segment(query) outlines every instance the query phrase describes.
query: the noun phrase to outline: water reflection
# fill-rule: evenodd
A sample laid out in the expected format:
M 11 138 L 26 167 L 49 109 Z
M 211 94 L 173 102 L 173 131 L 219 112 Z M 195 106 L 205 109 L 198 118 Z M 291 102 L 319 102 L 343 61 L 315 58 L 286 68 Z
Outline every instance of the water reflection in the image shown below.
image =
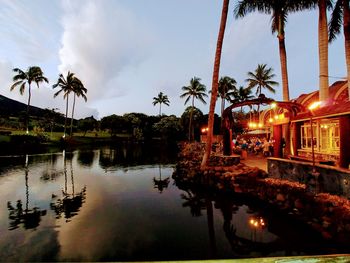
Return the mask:
M 93 163 L 95 156 L 95 152 L 92 150 L 82 150 L 84 151 L 79 151 L 78 154 L 77 160 L 80 165 L 87 167 L 91 167 L 93 164 Z
M 187 189 L 184 191 L 187 193 L 182 193 L 180 197 L 186 201 L 181 205 L 184 207 L 189 207 L 191 215 L 195 217 L 198 217 L 202 215 L 201 211 L 205 209 L 206 209 L 206 207 L 205 198 L 204 198 L 197 193 L 193 192 L 193 190 Z
M 330 251 L 334 249 L 330 247 L 326 240 L 322 240 L 321 235 L 313 230 L 307 225 L 293 220 L 271 208 L 268 204 L 233 193 L 214 192 L 209 189 L 201 189 L 196 186 L 187 186 L 179 181 L 175 184 L 186 193 L 181 194 L 181 198 L 186 201 L 181 206 L 190 208 L 191 215 L 195 217 L 199 217 L 203 215 L 202 211 L 207 210 L 208 237 L 210 250 L 210 257 L 215 258 L 218 250 L 216 234 L 214 226 L 217 219 L 213 214 L 212 202 L 214 207 L 220 211 L 223 218 L 222 231 L 227 241 L 231 248 L 232 256 L 236 258 L 240 258 L 272 255 L 277 251 L 283 252 L 283 256 L 299 255 L 320 253 L 320 248 Z M 223 234 L 218 233 L 220 237 Z M 291 240 L 299 240 L 296 242 Z
M 50 154 L 49 159 L 50 160 L 47 160 L 45 165 L 46 167 L 46 169 L 44 169 L 40 178 L 42 181 L 46 182 L 50 181 L 54 181 L 59 177 L 63 175 L 63 171 L 60 171 L 54 168 L 57 162 L 57 159 L 58 155 L 56 154 Z
M 53 202 L 51 202 L 50 206 L 52 210 L 56 213 L 56 218 L 60 219 L 63 213 L 66 222 L 70 222 L 72 217 L 78 214 L 79 211 L 85 201 L 86 197 L 86 185 L 79 192 L 75 193 L 74 176 L 72 161 L 72 158 L 68 158 L 73 155 L 68 154 L 67 156 L 63 151 L 64 169 L 64 175 L 65 181 L 64 190 L 62 190 L 62 197 L 57 199 L 58 196 L 53 194 L 52 197 Z M 68 182 L 67 159 L 70 159 L 71 190 L 68 190 Z
M 158 145 L 134 144 L 121 144 L 114 147 L 107 147 L 100 149 L 99 154 L 99 163 L 100 167 L 106 171 L 112 170 L 112 171 L 119 168 L 123 168 L 127 171 L 126 167 L 129 168 L 141 165 L 162 164 L 166 164 L 173 163 L 176 158 L 177 154 L 177 149 L 170 148 L 164 149 Z
M 166 189 L 168 187 L 170 180 L 170 178 L 168 177 L 164 179 L 162 179 L 161 171 L 162 169 L 160 163 L 159 165 L 159 179 L 153 178 L 154 188 L 158 189 L 159 193 L 162 193 L 164 189 Z
M 173 187 L 172 165 L 166 165 L 162 162 L 145 166 L 128 166 L 119 160 L 128 154 L 124 148 L 110 150 L 105 147 L 88 154 L 89 161 L 84 161 L 80 152 L 66 153 L 61 152 L 52 157 L 29 157 L 29 165 L 23 166 L 25 156 L 18 158 L 23 161 L 19 167 L 17 159 L 5 175 L 0 177 L 0 192 L 3 199 L 12 201 L 0 203 L 0 261 L 130 261 L 154 261 L 206 259 L 244 258 L 266 256 L 285 256 L 303 254 L 348 253 L 350 249 L 347 243 L 342 247 L 325 242 L 320 235 L 313 233 L 307 225 L 296 222 L 281 213 L 277 212 L 264 203 L 260 203 L 245 196 L 228 192 L 217 192 L 207 188 L 176 182 L 177 187 Z M 111 158 L 108 169 L 108 174 L 99 166 L 100 152 L 105 152 L 104 158 Z M 159 152 L 142 152 L 147 155 L 155 155 L 152 160 L 160 159 Z M 140 157 L 139 164 L 143 160 L 150 157 Z M 122 172 L 126 167 L 129 172 Z M 48 176 L 43 179 L 43 172 Z M 165 184 L 154 184 L 161 181 Z M 33 228 L 37 231 L 26 231 Z
M 28 160 L 28 156 L 26 154 L 24 172 L 25 170 L 25 180 L 26 198 L 25 209 L 23 210 L 22 200 L 17 200 L 15 208 L 9 200 L 7 206 L 9 213 L 9 230 L 13 230 L 18 228 L 22 224 L 25 229 L 36 229 L 39 225 L 42 216 L 46 215 L 46 210 L 42 210 L 38 207 L 29 208 L 29 190 L 28 177 L 29 173 Z

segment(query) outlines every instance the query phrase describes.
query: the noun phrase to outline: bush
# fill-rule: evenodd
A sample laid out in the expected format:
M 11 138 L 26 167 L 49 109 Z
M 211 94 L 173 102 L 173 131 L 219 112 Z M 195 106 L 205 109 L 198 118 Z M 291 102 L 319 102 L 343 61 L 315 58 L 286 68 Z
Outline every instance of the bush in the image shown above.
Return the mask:
M 46 136 L 40 135 L 11 135 L 10 138 L 10 142 L 16 144 L 37 144 L 42 143 L 47 141 L 47 140 Z

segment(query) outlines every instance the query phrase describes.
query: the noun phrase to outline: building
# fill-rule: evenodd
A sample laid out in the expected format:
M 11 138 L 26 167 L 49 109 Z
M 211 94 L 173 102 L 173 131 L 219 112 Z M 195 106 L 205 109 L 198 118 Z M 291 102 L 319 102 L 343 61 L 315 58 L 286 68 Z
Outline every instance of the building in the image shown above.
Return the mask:
M 293 114 L 281 108 L 278 108 L 265 110 L 262 116 L 264 124 L 272 126 L 277 149 L 275 157 L 281 157 L 308 161 L 313 160 L 319 163 L 334 165 L 343 168 L 349 168 L 350 160 L 350 103 L 346 81 L 339 81 L 332 84 L 329 88 L 329 99 L 326 101 L 319 102 L 319 91 L 301 95 L 290 103 L 295 103 L 303 106 L 303 110 Z M 281 144 L 281 140 L 287 140 L 285 153 L 288 155 L 282 153 Z

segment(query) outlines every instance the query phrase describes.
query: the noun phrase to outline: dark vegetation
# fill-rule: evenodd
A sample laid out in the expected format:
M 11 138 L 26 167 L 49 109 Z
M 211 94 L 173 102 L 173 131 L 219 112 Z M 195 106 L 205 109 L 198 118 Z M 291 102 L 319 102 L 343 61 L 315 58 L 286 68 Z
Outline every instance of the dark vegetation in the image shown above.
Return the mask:
M 192 130 L 195 140 L 199 141 L 202 128 L 207 126 L 208 119 L 208 115 L 204 115 L 198 108 L 187 107 L 180 118 L 174 115 L 166 116 L 168 115 L 149 116 L 142 113 L 129 113 L 122 115 L 115 114 L 104 117 L 100 120 L 96 120 L 93 116 L 77 120 L 73 120 L 73 137 L 62 138 L 64 127 L 64 115 L 55 111 L 57 109 L 42 109 L 34 106 L 30 106 L 30 111 L 29 134 L 25 134 L 26 124 L 26 109 L 27 105 L 0 95 L 0 142 L 1 148 L 5 151 L 10 150 L 10 144 L 23 148 L 39 144 L 72 145 L 93 144 L 110 143 L 111 141 L 148 142 L 159 142 L 169 144 L 175 144 L 179 141 L 184 140 L 188 137 L 190 116 L 192 113 Z M 220 128 L 221 118 L 215 114 L 214 134 L 220 134 Z M 237 121 L 237 130 L 241 129 L 241 124 Z

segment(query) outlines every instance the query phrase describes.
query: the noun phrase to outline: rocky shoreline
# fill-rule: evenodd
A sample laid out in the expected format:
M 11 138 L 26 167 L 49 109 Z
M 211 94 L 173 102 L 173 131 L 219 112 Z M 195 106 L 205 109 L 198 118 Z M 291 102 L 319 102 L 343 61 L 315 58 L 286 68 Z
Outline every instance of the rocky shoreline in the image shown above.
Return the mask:
M 339 243 L 344 244 L 350 241 L 350 201 L 342 197 L 325 193 L 314 193 L 307 185 L 286 180 L 268 178 L 269 175 L 264 171 L 256 167 L 250 167 L 240 163 L 236 163 L 236 160 L 227 161 L 227 157 L 220 158 L 216 155 L 211 156 L 208 167 L 201 169 L 200 166 L 204 150 L 203 144 L 195 143 L 190 144 L 182 144 L 179 159 L 174 172 L 173 177 L 176 181 L 189 184 L 204 185 L 209 188 L 220 191 L 230 191 L 234 193 L 248 195 L 268 203 L 298 220 L 300 220 L 309 225 L 314 229 L 322 234 L 323 238 Z M 236 159 L 234 155 L 232 159 Z

